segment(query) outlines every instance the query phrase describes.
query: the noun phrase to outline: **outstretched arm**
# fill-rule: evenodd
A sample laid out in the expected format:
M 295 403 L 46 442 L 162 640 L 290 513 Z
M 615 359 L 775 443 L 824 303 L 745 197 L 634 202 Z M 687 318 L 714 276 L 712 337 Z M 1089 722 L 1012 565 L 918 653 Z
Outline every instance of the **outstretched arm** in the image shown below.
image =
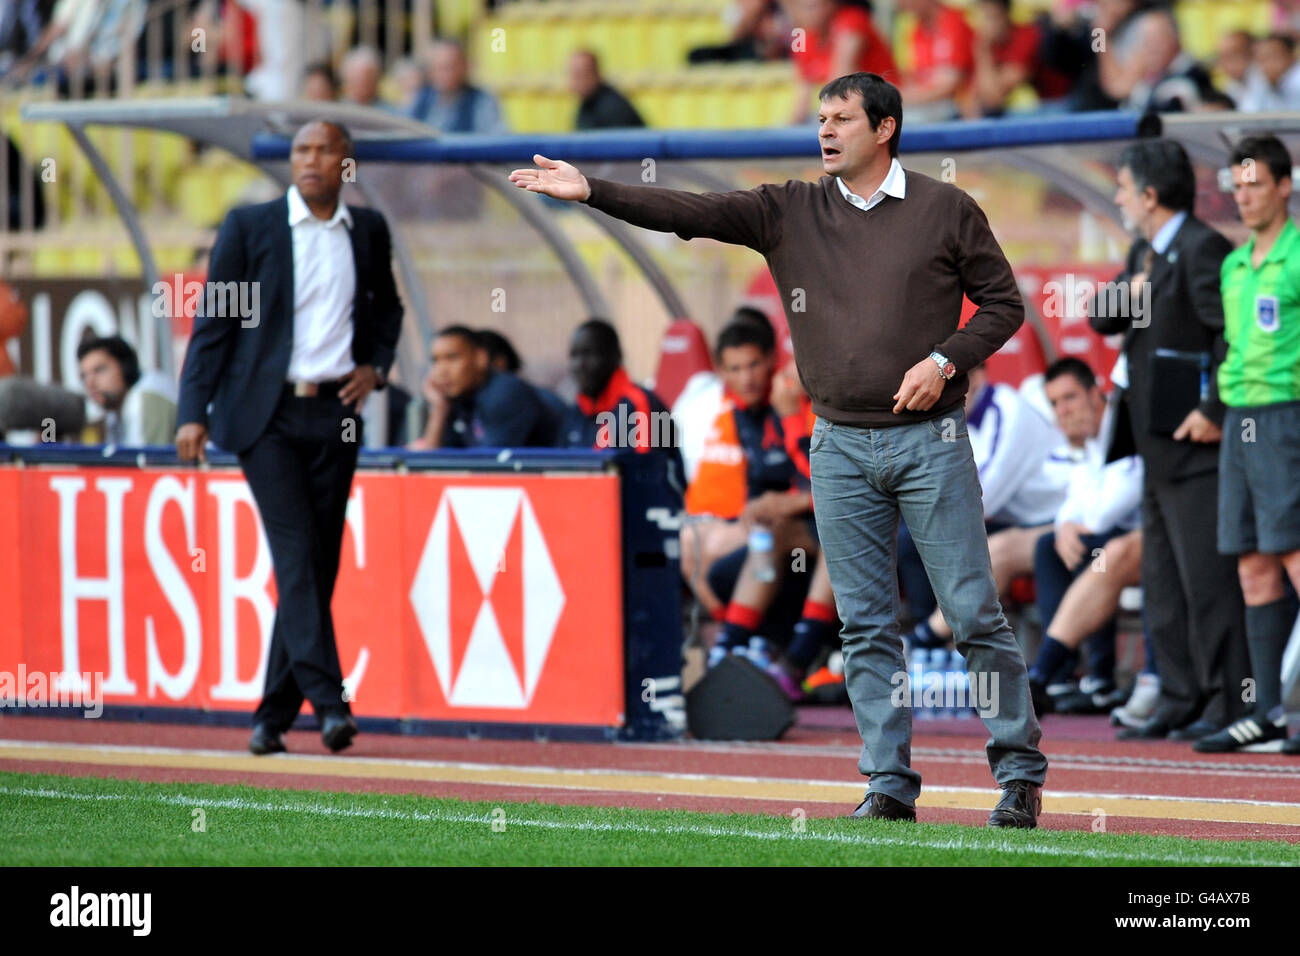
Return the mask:
M 518 187 L 568 201 L 580 201 L 630 224 L 662 232 L 673 232 L 683 239 L 706 237 L 766 252 L 779 242 L 781 233 L 781 213 L 786 187 L 765 185 L 753 189 L 722 192 L 696 193 L 650 186 L 627 186 L 600 179 L 589 180 L 573 165 L 538 155 L 533 156 L 538 169 L 515 169 L 508 178 Z

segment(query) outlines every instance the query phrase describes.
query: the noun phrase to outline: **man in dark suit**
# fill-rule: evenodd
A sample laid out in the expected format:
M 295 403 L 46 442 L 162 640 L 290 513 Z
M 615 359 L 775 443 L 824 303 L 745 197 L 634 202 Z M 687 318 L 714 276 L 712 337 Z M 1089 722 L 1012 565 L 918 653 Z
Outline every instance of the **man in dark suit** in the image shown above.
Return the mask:
M 1242 713 L 1242 680 L 1250 675 L 1242 597 L 1231 560 L 1215 550 L 1219 446 L 1224 410 L 1216 389 L 1217 368 L 1226 353 L 1219 281 L 1221 264 L 1232 243 L 1194 216 L 1195 175 L 1183 147 L 1168 140 L 1144 140 L 1127 147 L 1120 157 L 1116 201 L 1128 227 L 1139 235 L 1128 252 L 1125 270 L 1093 299 L 1091 325 L 1102 334 L 1124 333 L 1121 364 L 1113 377 L 1121 388 L 1109 461 L 1137 451 L 1144 461 L 1142 580 L 1146 614 L 1161 684 L 1161 700 L 1147 725 L 1120 731 L 1121 739 L 1173 738 L 1191 741 L 1222 728 Z
M 196 319 L 181 377 L 176 451 L 183 461 L 203 457 L 210 424 L 213 443 L 236 454 L 261 515 L 272 555 L 279 598 L 262 701 L 255 713 L 250 749 L 255 755 L 284 751 L 283 735 L 307 699 L 321 723 L 322 739 L 332 752 L 347 748 L 357 731 L 343 686 L 331 611 L 349 494 L 362 436 L 359 410 L 371 390 L 382 386 L 394 358 L 402 314 L 391 266 L 389 232 L 383 217 L 373 210 L 345 205 L 340 199 L 344 168 L 352 153 L 351 135 L 340 125 L 319 121 L 304 125 L 294 137 L 290 160 L 293 185 L 280 200 L 235 209 L 225 218 L 212 251 L 204 309 Z M 260 304 L 255 314 L 223 308 L 238 293 L 239 301 Z

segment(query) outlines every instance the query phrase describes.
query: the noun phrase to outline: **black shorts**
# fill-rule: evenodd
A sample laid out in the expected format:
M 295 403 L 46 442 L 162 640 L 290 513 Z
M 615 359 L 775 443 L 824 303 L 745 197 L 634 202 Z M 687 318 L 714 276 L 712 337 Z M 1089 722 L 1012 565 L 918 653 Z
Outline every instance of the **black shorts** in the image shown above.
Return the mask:
M 1253 407 L 1229 407 L 1225 417 L 1220 455 L 1218 517 L 1218 552 L 1229 555 L 1256 552 L 1278 555 L 1300 550 L 1300 401 Z

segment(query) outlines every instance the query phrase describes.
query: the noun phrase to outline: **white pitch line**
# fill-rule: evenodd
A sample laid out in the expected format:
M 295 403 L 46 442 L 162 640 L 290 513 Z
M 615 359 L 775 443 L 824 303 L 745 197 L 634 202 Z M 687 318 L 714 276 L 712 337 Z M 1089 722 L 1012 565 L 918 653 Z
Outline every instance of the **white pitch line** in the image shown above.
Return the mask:
M 1237 764 L 1215 761 L 1077 754 L 1047 754 L 1051 768 L 1063 770 L 1184 775 L 1189 774 L 1263 778 L 1270 779 L 1300 777 L 1300 760 L 1289 764 Z M 788 744 L 784 745 L 684 741 L 677 743 L 640 743 L 618 742 L 615 747 L 697 753 L 701 752 L 800 758 L 823 757 L 838 759 L 856 759 L 861 753 L 861 746 L 810 745 Z M 987 758 L 983 750 L 946 748 L 913 747 L 911 756 L 939 763 L 987 765 Z
M 767 777 L 633 769 L 572 767 L 336 755 L 332 756 L 284 753 L 255 759 L 269 767 L 283 763 L 332 761 L 348 765 L 395 769 L 394 779 L 401 779 L 400 768 L 409 766 L 435 770 L 444 769 L 489 773 L 496 772 L 530 774 L 545 776 L 630 777 L 649 780 L 714 781 L 729 783 L 763 785 L 866 788 L 861 779 Z M 134 754 L 165 756 L 191 756 L 221 759 L 238 758 L 254 759 L 244 751 L 214 750 L 105 744 L 74 744 L 51 742 L 0 740 L 0 746 L 22 749 L 78 749 L 123 756 Z M 1169 794 L 1059 790 L 1051 787 L 1045 789 L 1051 797 L 1090 799 L 1124 799 L 1290 808 L 1300 807 L 1300 803 L 1277 801 Z M 986 792 L 992 799 L 1001 793 L 993 786 L 922 785 L 923 792 L 950 793 Z M 565 783 L 548 784 L 535 782 L 501 783 L 506 786 L 582 789 Z
M 973 852 L 996 852 L 1030 856 L 1073 857 L 1141 863 L 1163 862 L 1180 864 L 1237 866 L 1246 864 L 1293 866 L 1297 863 L 1257 860 L 1252 854 L 1244 858 L 1191 854 L 1186 856 L 1142 854 L 1085 849 L 1011 845 L 991 837 L 985 843 L 966 839 L 930 840 L 834 833 L 768 831 L 700 825 L 664 825 L 595 823 L 546 820 L 510 816 L 506 825 L 585 832 L 637 833 L 654 836 L 691 835 L 775 841 L 814 841 L 866 847 L 881 846 Z M 239 798 L 216 799 L 156 794 L 149 795 L 95 794 L 39 788 L 12 788 L 0 786 L 0 795 L 56 799 L 157 803 L 188 808 L 229 809 L 253 812 L 300 813 L 337 817 L 465 824 L 491 826 L 493 816 L 436 812 L 421 813 L 381 809 L 344 808 L 306 804 L 256 802 Z

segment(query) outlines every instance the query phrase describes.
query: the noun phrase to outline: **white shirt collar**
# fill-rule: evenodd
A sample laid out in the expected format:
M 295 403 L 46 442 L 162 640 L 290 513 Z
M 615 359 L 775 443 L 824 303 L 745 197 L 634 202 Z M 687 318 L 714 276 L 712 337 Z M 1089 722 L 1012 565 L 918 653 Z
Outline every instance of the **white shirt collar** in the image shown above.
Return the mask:
M 899 199 L 905 198 L 905 172 L 896 157 L 891 160 L 891 164 L 886 176 L 878 189 L 870 199 L 864 199 L 851 191 L 840 177 L 835 178 L 843 197 L 859 207 L 869 206 L 879 201 L 878 197 L 888 196 Z
M 288 207 L 288 221 L 291 227 L 296 225 L 306 220 L 315 218 L 295 185 L 290 185 L 287 195 Z M 352 217 L 350 211 L 345 203 L 339 198 L 334 215 L 327 221 L 315 220 L 328 227 L 332 227 L 342 221 L 349 229 L 353 224 Z
M 1155 253 L 1161 255 L 1165 253 L 1187 217 L 1187 211 L 1180 211 L 1168 220 L 1155 235 L 1151 242 L 1151 246 Z

